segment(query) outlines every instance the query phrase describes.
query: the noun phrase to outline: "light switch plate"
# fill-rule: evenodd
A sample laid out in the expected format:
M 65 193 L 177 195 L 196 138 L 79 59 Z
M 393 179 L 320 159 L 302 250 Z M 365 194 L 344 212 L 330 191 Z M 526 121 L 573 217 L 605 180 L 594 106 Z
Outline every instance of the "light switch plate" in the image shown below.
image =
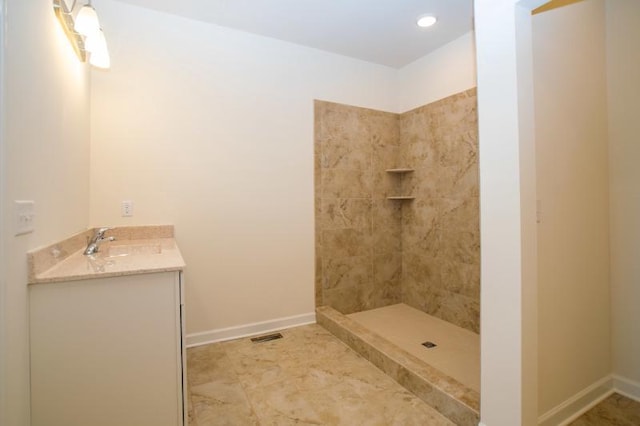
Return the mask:
M 20 235 L 33 232 L 34 231 L 35 213 L 35 205 L 34 201 L 26 200 L 17 200 L 14 202 L 15 210 L 15 235 Z

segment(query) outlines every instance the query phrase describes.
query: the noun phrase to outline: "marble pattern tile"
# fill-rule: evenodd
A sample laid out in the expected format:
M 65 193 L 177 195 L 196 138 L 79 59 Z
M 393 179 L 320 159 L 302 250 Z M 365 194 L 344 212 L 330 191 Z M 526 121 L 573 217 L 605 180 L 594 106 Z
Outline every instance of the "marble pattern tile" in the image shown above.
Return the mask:
M 376 199 L 373 204 L 372 219 L 373 254 L 376 254 L 401 253 L 402 248 L 401 221 L 401 212 L 402 206 L 395 202 L 384 199 Z
M 346 314 L 361 311 L 365 309 L 364 298 L 364 292 L 368 290 L 362 286 L 357 286 L 353 287 L 327 289 L 323 291 L 323 305 L 335 307 L 334 308 Z
M 97 228 L 92 228 L 76 234 L 68 238 L 45 247 L 35 249 L 27 253 L 28 272 L 29 282 L 34 282 L 39 281 L 37 277 L 52 269 L 71 257 L 79 251 L 84 249 Z M 174 239 L 174 229 L 173 225 L 151 225 L 149 226 L 130 226 L 116 227 L 109 230 L 106 235 L 110 237 L 114 237 L 117 241 L 146 240 L 157 239 Z
M 416 169 L 407 183 L 407 188 L 416 198 L 412 203 L 404 208 L 402 216 L 402 250 L 403 262 L 402 285 L 402 302 L 475 332 L 479 331 L 480 245 L 479 235 L 478 170 L 478 141 L 476 99 L 476 89 L 471 89 L 400 115 L 401 129 L 400 163 L 412 165 Z
M 371 198 L 372 184 L 371 172 L 362 170 L 340 169 L 327 169 L 322 171 L 321 182 L 321 192 L 322 198 Z
M 202 426 L 225 425 L 352 425 L 356 424 L 379 425 L 416 425 L 453 426 L 452 422 L 401 386 L 318 325 L 309 325 L 281 331 L 283 339 L 258 344 L 242 339 L 187 349 L 189 412 L 190 425 Z
M 324 327 L 354 350 L 386 373 L 394 380 L 458 425 L 477 425 L 479 420 L 479 409 L 480 401 L 478 392 L 468 388 L 455 380 L 423 362 L 390 342 L 367 329 L 355 321 L 332 308 L 327 306 L 323 306 L 316 309 L 318 323 Z
M 316 280 L 316 300 L 347 313 L 359 308 L 377 307 L 400 301 L 474 331 L 479 330 L 479 206 L 477 97 L 475 89 L 471 89 L 401 114 L 395 114 L 321 101 L 315 101 L 316 234 L 317 262 L 325 266 L 315 268 L 323 276 Z M 338 273 L 336 269 L 327 267 L 328 260 L 365 256 L 371 261 L 369 277 L 362 272 Z M 375 266 L 382 259 L 395 259 L 394 279 L 383 278 L 390 265 Z M 386 199 L 390 194 L 410 194 L 416 197 L 413 201 L 397 203 Z M 396 167 L 409 167 L 415 170 L 405 175 L 391 175 L 384 170 Z M 339 285 L 340 281 L 357 285 L 359 289 Z M 358 300 L 338 300 L 342 297 L 352 297 Z M 336 272 L 345 280 L 336 279 Z
M 571 423 L 570 426 L 635 426 L 640 425 L 640 402 L 631 399 L 616 393 L 614 393 Z
M 374 255 L 398 254 L 401 249 L 400 220 L 400 208 L 385 199 L 396 190 L 396 183 L 384 170 L 397 166 L 396 161 L 399 154 L 399 115 L 391 113 L 315 100 L 315 141 L 314 145 L 316 243 L 316 265 L 316 273 L 321 275 L 316 278 L 316 305 L 326 304 L 345 312 L 353 312 L 368 306 L 378 306 L 400 299 L 400 288 L 395 281 L 374 277 L 381 270 L 374 268 Z
M 372 220 L 372 200 L 365 198 L 349 198 L 343 199 L 323 198 L 321 201 L 321 210 L 320 225 L 322 229 L 336 229 L 359 228 L 370 228 Z
M 372 237 L 370 229 L 359 229 L 350 228 L 346 229 L 326 229 L 322 231 L 322 249 L 321 253 L 323 262 L 331 258 L 336 259 L 347 257 L 370 255 L 372 248 Z
M 325 259 L 323 263 L 322 280 L 323 278 L 322 288 L 326 290 L 338 288 L 356 287 L 369 285 L 373 281 L 371 264 L 373 263 L 370 255 L 363 256 L 355 256 L 336 259 L 332 258 Z

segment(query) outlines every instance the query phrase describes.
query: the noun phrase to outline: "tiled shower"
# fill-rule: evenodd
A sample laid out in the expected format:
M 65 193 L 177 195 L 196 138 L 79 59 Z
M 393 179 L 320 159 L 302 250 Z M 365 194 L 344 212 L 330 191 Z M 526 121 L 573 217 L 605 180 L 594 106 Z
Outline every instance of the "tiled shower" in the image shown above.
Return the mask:
M 330 306 L 344 315 L 398 303 L 403 303 L 476 333 L 479 329 L 480 267 L 477 100 L 474 88 L 401 114 L 397 114 L 321 101 L 315 104 L 316 306 Z

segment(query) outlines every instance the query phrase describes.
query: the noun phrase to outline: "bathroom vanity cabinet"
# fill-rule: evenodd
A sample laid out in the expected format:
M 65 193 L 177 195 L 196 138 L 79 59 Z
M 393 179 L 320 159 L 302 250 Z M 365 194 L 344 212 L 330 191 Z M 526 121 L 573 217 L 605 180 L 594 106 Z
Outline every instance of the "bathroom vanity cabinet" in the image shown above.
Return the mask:
M 182 271 L 156 272 L 30 285 L 31 377 L 32 426 L 181 426 L 185 424 L 183 313 Z

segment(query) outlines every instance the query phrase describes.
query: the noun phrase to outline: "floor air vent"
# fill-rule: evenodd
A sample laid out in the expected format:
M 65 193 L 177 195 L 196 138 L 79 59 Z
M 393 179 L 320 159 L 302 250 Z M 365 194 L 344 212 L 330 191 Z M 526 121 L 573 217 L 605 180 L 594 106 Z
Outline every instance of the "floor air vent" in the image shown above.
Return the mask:
M 262 336 L 251 338 L 252 343 L 261 343 L 279 339 L 283 337 L 281 333 L 272 333 L 274 334 L 270 334 Z
M 423 346 L 429 349 L 438 346 L 434 343 L 429 341 L 422 343 Z

